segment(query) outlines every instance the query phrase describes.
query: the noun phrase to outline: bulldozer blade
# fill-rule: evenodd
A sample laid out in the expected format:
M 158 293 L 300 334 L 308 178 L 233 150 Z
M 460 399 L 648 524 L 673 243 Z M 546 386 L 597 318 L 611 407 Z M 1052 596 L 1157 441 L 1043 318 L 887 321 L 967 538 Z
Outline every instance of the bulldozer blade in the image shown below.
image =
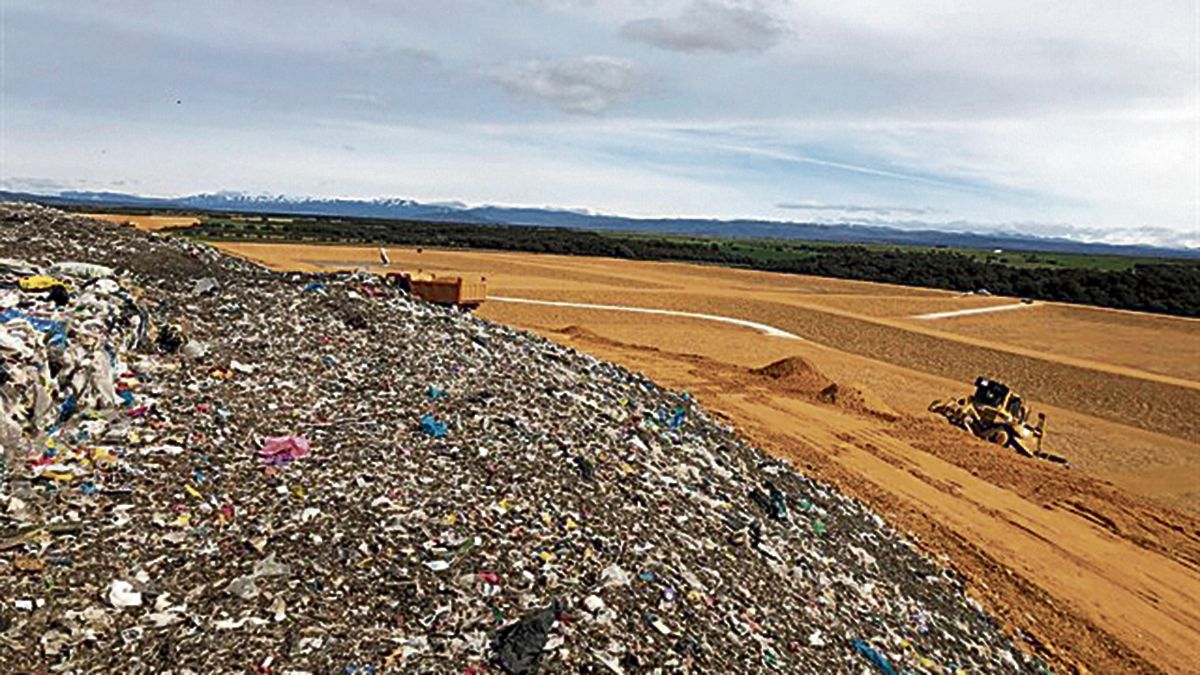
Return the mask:
M 1040 459 L 1041 459 L 1066 466 L 1069 466 L 1069 461 L 1064 457 L 1050 453 L 1044 452 L 1039 450 L 1035 455 Z
M 1041 452 L 1039 450 L 1038 453 L 1032 452 L 1028 450 L 1022 445 L 1014 440 L 1011 445 L 1019 454 L 1023 456 L 1032 458 L 1036 456 Z

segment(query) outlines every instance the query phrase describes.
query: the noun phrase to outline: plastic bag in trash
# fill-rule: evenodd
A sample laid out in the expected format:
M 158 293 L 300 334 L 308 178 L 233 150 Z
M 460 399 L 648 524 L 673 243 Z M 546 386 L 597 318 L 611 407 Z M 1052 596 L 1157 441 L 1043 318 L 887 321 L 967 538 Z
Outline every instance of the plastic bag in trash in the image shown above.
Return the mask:
M 295 460 L 308 455 L 310 451 L 310 443 L 304 436 L 283 436 L 265 438 L 258 453 L 268 465 L 279 467 L 284 466 Z
M 500 629 L 494 636 L 493 647 L 495 652 L 494 663 L 510 675 L 522 675 L 537 672 L 541 661 L 543 651 L 549 638 L 549 632 L 555 621 L 559 610 L 556 602 L 550 606 L 533 611 L 514 623 Z
M 439 421 L 431 414 L 426 414 L 421 418 L 420 423 L 421 428 L 426 434 L 435 438 L 444 438 L 447 434 L 447 428 L 445 424 Z
M 896 675 L 896 672 L 887 657 L 878 652 L 861 639 L 854 639 L 852 643 L 853 648 L 862 655 L 876 667 L 879 671 L 885 675 Z

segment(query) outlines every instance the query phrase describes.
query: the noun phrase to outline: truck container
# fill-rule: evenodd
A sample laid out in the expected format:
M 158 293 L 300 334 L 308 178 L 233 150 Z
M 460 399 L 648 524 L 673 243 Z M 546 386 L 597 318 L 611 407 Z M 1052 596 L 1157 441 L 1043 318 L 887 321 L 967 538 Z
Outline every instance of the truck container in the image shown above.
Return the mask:
M 415 296 L 425 301 L 443 305 L 463 307 L 469 309 L 477 308 L 486 298 L 486 278 L 468 279 L 461 276 L 436 276 L 426 273 L 413 273 L 389 274 L 388 277 L 399 281 Z

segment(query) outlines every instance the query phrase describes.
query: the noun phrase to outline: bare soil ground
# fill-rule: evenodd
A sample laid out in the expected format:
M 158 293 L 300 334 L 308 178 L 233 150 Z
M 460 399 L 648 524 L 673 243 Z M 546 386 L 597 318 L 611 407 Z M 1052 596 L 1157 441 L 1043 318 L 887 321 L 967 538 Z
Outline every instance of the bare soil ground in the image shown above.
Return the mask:
M 198 223 L 198 218 L 187 216 L 168 216 L 109 214 L 83 214 L 89 217 L 119 224 L 131 224 L 142 230 L 153 231 L 191 226 Z
M 987 308 L 1012 303 L 1009 299 L 985 296 L 963 295 L 930 288 L 927 296 L 920 296 L 889 294 L 885 287 L 884 292 L 874 295 L 850 294 L 834 294 L 808 295 L 806 301 L 820 306 L 850 311 L 861 316 L 895 318 L 907 318 L 937 312 Z
M 867 502 L 969 578 L 973 593 L 1030 646 L 1064 668 L 1105 672 L 1192 672 L 1194 646 L 1200 643 L 1200 524 L 1200 392 L 1195 355 L 1200 323 L 1050 304 L 1024 310 L 925 322 L 904 318 L 913 314 L 984 306 L 1013 299 L 962 297 L 939 291 L 687 265 L 507 253 L 389 249 L 394 268 L 487 275 L 492 295 L 700 312 L 766 323 L 801 336 L 803 341 L 769 337 L 748 329 L 704 320 L 498 302 L 481 307 L 482 316 L 532 330 L 693 393 L 709 409 L 727 418 L 756 443 Z M 974 439 L 924 411 L 930 399 L 967 393 L 974 376 L 982 372 L 1008 381 L 1050 417 L 1048 449 L 1071 459 L 1072 469 L 1024 458 Z M 378 248 L 221 244 L 223 248 L 282 269 L 309 270 L 378 266 Z
M 995 340 L 1051 354 L 1066 354 L 1193 380 L 1200 380 L 1200 326 L 1197 320 L 1178 317 L 1156 316 L 1074 306 L 1038 303 L 1025 309 L 1005 314 L 982 314 L 923 322 L 927 327 L 981 340 Z

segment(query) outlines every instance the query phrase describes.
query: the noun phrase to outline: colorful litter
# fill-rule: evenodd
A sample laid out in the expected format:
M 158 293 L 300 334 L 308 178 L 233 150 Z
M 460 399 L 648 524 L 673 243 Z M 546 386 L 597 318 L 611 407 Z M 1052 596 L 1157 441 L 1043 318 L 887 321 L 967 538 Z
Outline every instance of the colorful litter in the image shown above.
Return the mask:
M 264 439 L 258 452 L 266 464 L 276 467 L 286 466 L 297 459 L 307 456 L 311 449 L 309 441 L 301 436 L 283 436 L 279 437 L 269 437 Z
M 431 414 L 425 414 L 420 421 L 420 426 L 423 432 L 432 437 L 437 438 L 444 438 L 447 434 L 447 428 L 445 424 L 439 421 Z

